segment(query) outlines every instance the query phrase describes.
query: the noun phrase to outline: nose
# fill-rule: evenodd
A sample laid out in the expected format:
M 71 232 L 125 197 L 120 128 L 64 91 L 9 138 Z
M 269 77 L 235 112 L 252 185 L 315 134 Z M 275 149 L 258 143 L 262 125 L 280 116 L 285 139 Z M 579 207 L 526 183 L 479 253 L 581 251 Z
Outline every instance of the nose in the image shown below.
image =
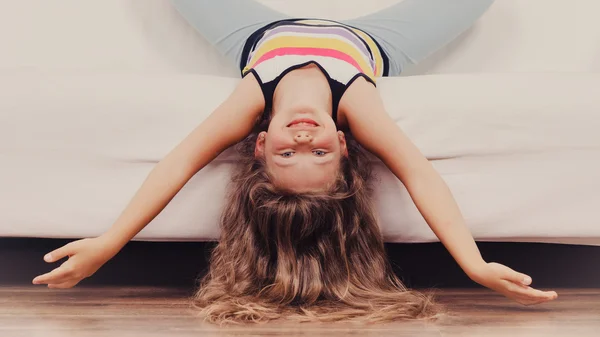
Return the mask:
M 298 132 L 294 137 L 294 141 L 299 144 L 308 143 L 312 142 L 313 138 L 313 137 L 310 133 L 306 132 Z

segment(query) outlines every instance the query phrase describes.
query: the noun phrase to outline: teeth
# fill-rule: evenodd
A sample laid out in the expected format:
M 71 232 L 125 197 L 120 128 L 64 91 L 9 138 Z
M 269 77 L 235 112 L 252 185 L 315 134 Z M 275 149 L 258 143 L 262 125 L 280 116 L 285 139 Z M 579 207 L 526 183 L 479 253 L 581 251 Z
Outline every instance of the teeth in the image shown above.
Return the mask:
M 302 122 L 298 123 L 294 124 L 294 125 L 305 126 L 315 126 L 314 124 L 305 122 Z

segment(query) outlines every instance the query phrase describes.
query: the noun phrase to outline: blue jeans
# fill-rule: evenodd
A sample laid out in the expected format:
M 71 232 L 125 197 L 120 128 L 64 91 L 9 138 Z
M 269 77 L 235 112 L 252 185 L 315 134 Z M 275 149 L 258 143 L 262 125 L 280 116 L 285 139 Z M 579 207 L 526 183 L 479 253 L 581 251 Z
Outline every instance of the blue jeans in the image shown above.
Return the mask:
M 371 35 L 382 47 L 389 58 L 390 67 L 389 76 L 398 76 L 407 65 L 417 63 L 444 46 L 470 27 L 490 6 L 494 0 L 405 0 L 375 13 L 354 19 L 337 21 L 360 29 Z M 185 19 L 223 55 L 231 60 L 239 68 L 243 48 L 247 38 L 258 29 L 272 22 L 292 17 L 271 9 L 253 0 L 170 0 Z

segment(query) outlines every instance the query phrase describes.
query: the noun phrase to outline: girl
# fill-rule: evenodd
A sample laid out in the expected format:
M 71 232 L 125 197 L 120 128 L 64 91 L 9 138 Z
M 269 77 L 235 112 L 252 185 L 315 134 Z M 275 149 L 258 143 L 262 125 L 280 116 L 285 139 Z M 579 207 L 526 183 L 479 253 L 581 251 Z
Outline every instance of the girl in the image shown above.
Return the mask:
M 239 143 L 241 161 L 234 175 L 221 219 L 221 238 L 212 253 L 210 270 L 203 279 L 192 303 L 211 322 L 266 321 L 283 317 L 327 321 L 355 318 L 368 321 L 387 321 L 410 318 L 430 318 L 441 312 L 428 295 L 406 289 L 391 270 L 369 196 L 370 169 L 363 148 L 375 155 L 401 180 L 430 227 L 469 277 L 478 283 L 526 305 L 556 299 L 556 292 L 531 289 L 531 278 L 500 264 L 484 261 L 447 186 L 428 161 L 406 137 L 386 112 L 375 85 L 378 77 L 399 75 L 406 65 L 418 62 L 459 35 L 487 10 L 494 0 L 406 0 L 374 14 L 351 20 L 340 21 L 292 18 L 249 0 L 171 0 L 178 11 L 225 56 L 240 67 L 242 79 L 229 98 L 157 165 L 112 228 L 100 237 L 72 242 L 48 254 L 44 259 L 50 263 L 69 255 L 68 260 L 55 270 L 35 278 L 32 282 L 54 288 L 69 288 L 96 272 L 161 211 L 192 176 L 227 148 Z

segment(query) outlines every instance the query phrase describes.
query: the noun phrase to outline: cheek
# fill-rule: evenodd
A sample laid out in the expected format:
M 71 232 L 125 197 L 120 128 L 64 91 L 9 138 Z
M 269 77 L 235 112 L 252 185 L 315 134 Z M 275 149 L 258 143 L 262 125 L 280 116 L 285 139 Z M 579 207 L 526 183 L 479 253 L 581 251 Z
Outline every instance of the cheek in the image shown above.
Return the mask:
M 282 147 L 287 145 L 286 144 L 290 142 L 286 140 L 285 135 L 284 136 L 281 132 L 273 131 L 267 134 L 265 141 L 265 146 L 270 149 L 274 149 Z
M 332 132 L 325 135 L 324 135 L 320 138 L 318 143 L 319 146 L 328 147 L 336 150 L 339 149 L 339 140 L 337 134 L 338 133 Z

